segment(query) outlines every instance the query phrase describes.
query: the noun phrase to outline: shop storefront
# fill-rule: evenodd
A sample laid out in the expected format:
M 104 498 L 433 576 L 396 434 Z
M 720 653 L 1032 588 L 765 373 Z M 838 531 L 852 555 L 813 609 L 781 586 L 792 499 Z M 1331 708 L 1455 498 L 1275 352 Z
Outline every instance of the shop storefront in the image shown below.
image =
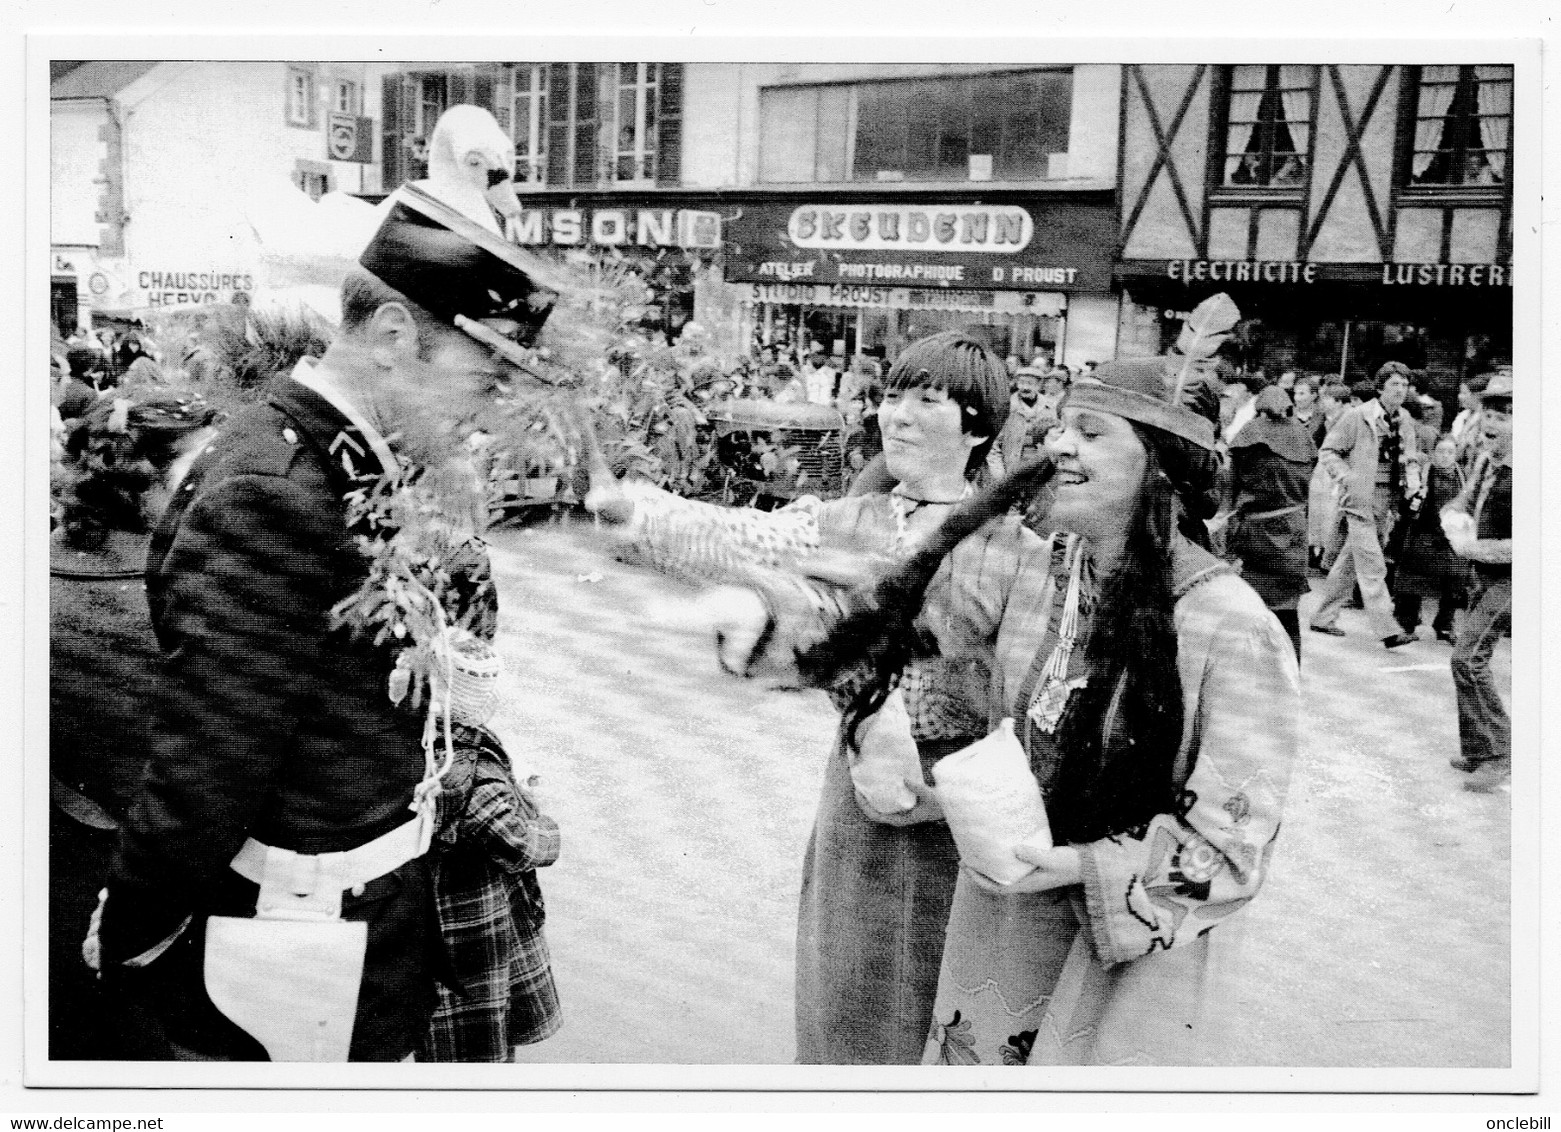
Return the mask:
M 721 247 L 722 213 L 718 203 L 707 195 L 696 199 L 685 194 L 561 193 L 527 193 L 521 198 L 522 212 L 507 221 L 507 235 L 515 243 L 560 254 L 577 249 L 618 256 L 634 264 L 653 293 L 643 321 L 644 328 L 676 337 L 684 326 L 695 318 L 697 293 L 702 277 L 709 274 Z
M 1144 325 L 1155 324 L 1139 344 L 1163 350 L 1174 340 L 1185 313 L 1210 294 L 1226 291 L 1241 309 L 1243 320 L 1233 350 L 1237 364 L 1273 375 L 1288 369 L 1344 376 L 1348 382 L 1371 376 L 1382 363 L 1393 359 L 1426 372 L 1430 391 L 1447 401 L 1455 392 L 1459 380 L 1511 357 L 1513 275 L 1510 265 L 1499 263 L 1354 263 L 1199 260 L 1123 261 L 1116 275 Z
M 957 198 L 932 193 L 917 199 L 774 197 L 746 204 L 725 226 L 725 279 L 738 287 L 750 347 L 774 346 L 786 353 L 818 345 L 845 358 L 861 352 L 891 360 L 911 341 L 945 329 L 966 328 L 981 334 L 994 349 L 1027 362 L 1040 354 L 1075 364 L 1114 356 L 1118 298 L 1111 293 L 1111 258 L 1115 233 L 1112 204 L 1109 194 L 1025 194 Z
M 51 314 L 55 326 L 64 337 L 76 329 L 139 320 L 155 315 L 215 305 L 248 302 L 262 281 L 256 261 L 229 255 L 204 259 L 177 252 L 154 256 L 144 263 L 132 263 L 128 257 L 103 255 L 97 248 L 56 246 L 52 251 Z

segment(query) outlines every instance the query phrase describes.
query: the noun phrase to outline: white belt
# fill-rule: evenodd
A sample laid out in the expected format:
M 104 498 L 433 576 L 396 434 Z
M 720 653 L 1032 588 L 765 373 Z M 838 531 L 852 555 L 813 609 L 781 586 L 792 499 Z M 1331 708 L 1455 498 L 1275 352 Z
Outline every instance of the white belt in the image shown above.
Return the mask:
M 256 915 L 261 918 L 298 919 L 339 919 L 343 890 L 359 890 L 367 883 L 389 873 L 426 852 L 431 823 L 420 816 L 367 843 L 347 851 L 311 855 L 301 854 L 248 839 L 230 863 L 235 872 L 260 886 Z

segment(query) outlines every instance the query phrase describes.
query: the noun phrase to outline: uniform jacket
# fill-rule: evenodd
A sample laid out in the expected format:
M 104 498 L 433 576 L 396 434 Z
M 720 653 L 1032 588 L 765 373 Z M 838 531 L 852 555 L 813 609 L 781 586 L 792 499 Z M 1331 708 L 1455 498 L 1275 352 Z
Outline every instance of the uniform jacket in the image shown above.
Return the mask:
M 228 867 L 246 837 L 307 854 L 352 849 L 410 820 L 411 793 L 423 774 L 420 718 L 387 698 L 392 652 L 329 627 L 330 609 L 362 584 L 369 566 L 347 525 L 344 494 L 381 469 L 363 437 L 322 396 L 284 378 L 265 401 L 242 411 L 197 460 L 154 534 L 146 566 L 153 626 L 165 655 L 153 757 L 140 796 L 124 826 L 100 933 L 106 965 L 140 954 L 191 917 L 190 931 L 152 966 L 187 1007 L 173 1024 L 175 1041 L 222 1057 L 254 1056 L 258 1048 L 209 1005 L 200 976 L 202 929 L 207 915 L 253 916 L 257 888 Z M 428 866 L 420 858 L 344 897 L 343 915 L 369 923 L 368 950 L 350 1056 L 355 1060 L 400 1059 L 413 1049 L 432 1010 L 437 941 Z

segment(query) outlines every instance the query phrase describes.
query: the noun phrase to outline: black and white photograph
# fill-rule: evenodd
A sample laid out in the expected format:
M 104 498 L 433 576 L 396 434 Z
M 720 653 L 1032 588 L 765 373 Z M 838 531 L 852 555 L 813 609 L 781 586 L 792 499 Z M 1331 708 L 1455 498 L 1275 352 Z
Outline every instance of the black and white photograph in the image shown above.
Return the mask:
M 1531 1094 L 1540 1083 L 1539 84 L 1537 40 L 984 42 L 985 54 L 843 40 L 682 50 L 515 37 L 352 44 L 35 37 L 29 44 L 29 173 L 28 560 L 48 572 L 28 585 L 28 664 L 23 1084 L 56 1087 L 596 1089 L 1251 1090 Z

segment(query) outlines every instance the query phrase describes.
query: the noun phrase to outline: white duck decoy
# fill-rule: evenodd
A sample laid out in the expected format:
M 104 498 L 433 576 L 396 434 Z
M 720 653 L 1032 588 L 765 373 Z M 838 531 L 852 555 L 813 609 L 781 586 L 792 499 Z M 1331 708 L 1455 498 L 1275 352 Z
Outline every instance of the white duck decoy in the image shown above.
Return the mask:
M 521 210 L 513 182 L 515 145 L 490 112 L 478 106 L 462 104 L 450 107 L 438 119 L 428 144 L 429 177 L 412 183 L 494 233 L 504 235 L 503 217 L 515 215 Z M 380 207 L 387 212 L 398 195 L 393 192 Z
M 318 203 L 279 177 L 275 182 L 251 190 L 246 219 L 257 242 L 263 280 L 261 304 L 300 302 L 334 322 L 339 321 L 339 285 L 401 195 L 399 188 L 374 207 L 344 193 L 329 193 Z M 513 186 L 514 144 L 488 110 L 465 104 L 448 108 L 437 121 L 429 145 L 429 177 L 412 183 L 499 237 L 505 237 L 504 217 L 518 214 L 521 207 Z M 537 273 L 546 278 L 545 264 L 537 263 Z

